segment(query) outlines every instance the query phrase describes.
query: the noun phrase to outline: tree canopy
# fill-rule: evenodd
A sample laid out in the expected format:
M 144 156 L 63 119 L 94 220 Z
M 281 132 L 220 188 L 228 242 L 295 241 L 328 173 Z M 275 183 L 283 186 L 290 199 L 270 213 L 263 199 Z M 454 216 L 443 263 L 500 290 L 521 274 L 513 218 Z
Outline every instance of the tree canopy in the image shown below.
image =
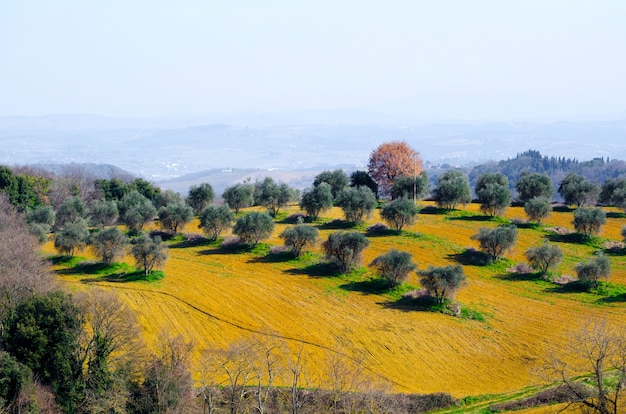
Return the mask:
M 389 196 L 394 183 L 397 178 L 403 176 L 412 177 L 422 172 L 423 168 L 421 159 L 418 152 L 413 149 L 404 141 L 390 141 L 382 144 L 370 153 L 368 164 L 368 171 L 370 175 L 378 185 L 379 193 L 383 196 Z
M 353 172 L 350 176 L 350 180 L 349 187 L 358 187 L 365 186 L 371 189 L 378 199 L 378 185 L 370 175 L 367 171 L 362 171 L 358 170 Z
M 596 184 L 589 181 L 584 177 L 573 173 L 570 173 L 564 177 L 559 186 L 558 190 L 567 205 L 575 205 L 579 207 L 586 205 L 594 204 L 597 200 L 600 192 L 600 187 Z
M 492 261 L 498 260 L 505 252 L 513 247 L 516 243 L 518 234 L 517 229 L 514 225 L 503 225 L 493 228 L 489 228 L 481 227 L 477 233 L 470 238 L 476 240 L 479 242 L 481 250 L 488 254 Z
M 396 286 L 404 282 L 408 278 L 408 274 L 416 269 L 416 265 L 412 261 L 412 255 L 407 252 L 401 252 L 393 248 L 386 253 L 375 258 L 369 265 L 371 267 L 375 267 L 390 284 L 392 286 Z
M 549 199 L 545 197 L 540 196 L 538 197 L 534 197 L 529 200 L 525 202 L 524 207 L 525 212 L 529 219 L 529 220 L 537 222 L 537 224 L 540 224 L 541 220 L 549 216 L 552 209 L 551 203 Z
M 437 186 L 433 191 L 433 197 L 439 207 L 449 210 L 455 209 L 458 204 L 466 204 L 471 202 L 471 196 L 468 176 L 463 171 L 457 170 L 449 170 L 438 177 Z
M 209 205 L 204 209 L 200 215 L 200 221 L 199 226 L 211 241 L 216 240 L 222 232 L 232 227 L 232 224 L 235 219 L 235 214 L 231 211 L 227 205 L 215 206 L 217 205 Z
M 202 183 L 190 187 L 188 195 L 185 200 L 188 205 L 192 207 L 194 214 L 198 215 L 209 205 L 213 202 L 215 196 L 213 188 L 209 183 Z
M 406 226 L 414 223 L 419 212 L 419 208 L 417 207 L 412 199 L 404 198 L 399 198 L 384 204 L 380 211 L 380 216 L 396 230 L 399 232 Z
M 480 210 L 491 216 L 495 216 L 503 213 L 510 204 L 511 200 L 511 194 L 508 185 L 508 179 L 503 175 L 499 173 L 487 173 L 479 177 L 475 189 L 476 194 L 481 205 Z
M 242 242 L 251 246 L 255 246 L 261 240 L 269 237 L 274 228 L 275 224 L 271 216 L 265 213 L 254 211 L 242 215 L 237 220 L 232 232 L 241 238 Z
M 587 236 L 598 234 L 601 231 L 602 227 L 606 222 L 606 214 L 601 208 L 589 208 L 581 207 L 575 210 L 574 215 L 573 224 L 577 232 Z
M 361 260 L 363 251 L 369 244 L 368 239 L 361 233 L 354 231 L 345 232 L 344 231 L 330 233 L 326 241 L 323 242 L 322 247 L 327 259 L 337 267 L 341 273 L 346 273 L 351 270 L 359 264 Z
M 254 186 L 250 184 L 239 183 L 225 189 L 222 196 L 227 205 L 237 214 L 242 208 L 251 207 L 254 203 Z
M 331 186 L 326 182 L 322 182 L 312 188 L 311 188 L 304 191 L 300 201 L 300 208 L 304 210 L 313 220 L 316 220 L 321 212 L 332 208 L 333 204 L 333 196 Z
M 360 223 L 364 217 L 368 217 L 377 205 L 376 197 L 368 187 L 357 187 L 359 188 L 348 187 L 341 192 L 338 199 L 337 204 L 343 211 L 347 221 L 355 223 Z
M 445 299 L 452 298 L 464 283 L 466 279 L 463 269 L 460 265 L 449 265 L 440 267 L 429 266 L 427 270 L 421 270 L 417 272 L 420 277 L 420 283 L 424 289 L 436 299 L 438 303 L 443 303 Z
M 539 173 L 531 173 L 525 170 L 521 175 L 515 186 L 518 196 L 518 200 L 524 203 L 536 197 L 544 197 L 551 201 L 553 194 L 553 188 L 551 179 L 548 175 Z
M 301 223 L 287 228 L 281 233 L 279 237 L 284 240 L 284 244 L 290 249 L 293 254 L 297 257 L 301 255 L 302 249 L 308 245 L 312 245 L 316 243 L 319 235 L 319 230 L 315 227 L 306 225 Z
M 525 253 L 525 255 L 531 267 L 540 271 L 544 276 L 549 269 L 557 267 L 561 262 L 563 258 L 563 254 L 561 250 L 556 244 L 545 243 L 539 246 L 529 248 Z
M 397 177 L 391 189 L 391 199 L 397 199 L 403 197 L 413 199 L 421 199 L 426 193 L 428 189 L 428 177 L 427 172 L 423 171 L 415 177 L 411 176 L 403 176 Z
M 314 178 L 313 185 L 315 187 L 322 183 L 326 183 L 330 185 L 332 194 L 334 199 L 337 199 L 340 193 L 348 186 L 349 180 L 347 176 L 344 171 L 340 169 L 337 169 L 333 171 L 323 171 Z

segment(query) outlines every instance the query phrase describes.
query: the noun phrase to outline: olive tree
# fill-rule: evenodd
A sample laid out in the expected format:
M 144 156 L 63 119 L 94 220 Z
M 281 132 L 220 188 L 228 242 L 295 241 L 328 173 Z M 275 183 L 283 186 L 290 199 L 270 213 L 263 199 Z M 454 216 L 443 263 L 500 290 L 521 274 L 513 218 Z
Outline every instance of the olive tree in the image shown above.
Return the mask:
M 136 267 L 143 269 L 144 274 L 147 276 L 152 272 L 154 268 L 162 265 L 167 258 L 167 249 L 160 236 L 156 236 L 152 238 L 146 234 L 143 234 L 131 241 L 133 244 L 131 251 L 136 263 Z
M 275 224 L 271 216 L 265 213 L 254 211 L 243 215 L 237 219 L 237 220 L 232 232 L 241 238 L 242 242 L 251 246 L 255 246 L 261 240 L 269 237 L 274 229 Z
M 611 271 L 611 266 L 609 258 L 605 254 L 600 254 L 596 257 L 591 259 L 586 262 L 580 262 L 575 265 L 574 269 L 580 282 L 589 288 L 597 287 L 599 278 L 609 278 Z
M 346 273 L 355 267 L 360 263 L 363 251 L 369 244 L 368 239 L 361 233 L 354 231 L 345 232 L 344 231 L 330 233 L 327 240 L 323 242 L 322 247 L 327 260 L 336 265 L 341 273 Z
M 361 222 L 364 217 L 368 217 L 377 205 L 376 197 L 368 187 L 360 187 L 356 188 L 348 187 L 341 192 L 338 199 L 337 204 L 343 211 L 347 221 L 355 223 Z
M 117 227 L 109 227 L 93 235 L 91 239 L 91 247 L 95 255 L 100 258 L 103 263 L 108 264 L 113 263 L 116 259 L 124 256 L 126 246 L 128 239 Z
M 333 171 L 324 171 L 318 174 L 314 179 L 313 186 L 315 187 L 322 183 L 326 183 L 330 185 L 332 194 L 334 199 L 337 199 L 340 193 L 347 187 L 349 183 L 349 179 L 343 170 L 338 169 Z
M 384 204 L 379 215 L 397 231 L 400 232 L 404 226 L 411 225 L 415 222 L 419 209 L 412 200 L 405 198 L 400 198 Z
M 67 223 L 72 223 L 79 219 L 86 219 L 88 215 L 88 209 L 84 202 L 77 196 L 70 196 L 72 197 L 67 197 L 59 207 L 56 213 L 56 221 L 55 223 L 57 228 L 63 228 Z
M 601 208 L 591 208 L 579 207 L 574 213 L 574 217 L 573 224 L 577 232 L 586 236 L 590 236 L 599 233 L 606 222 L 606 214 Z
M 412 261 L 412 255 L 407 252 L 400 252 L 393 248 L 386 253 L 375 258 L 369 265 L 369 266 L 377 269 L 385 279 L 389 282 L 392 287 L 399 285 L 407 279 L 409 273 L 416 269 L 415 265 Z
M 87 223 L 85 219 L 78 219 L 73 222 L 68 223 L 55 234 L 54 248 L 58 251 L 67 256 L 73 257 L 76 250 L 81 249 L 86 245 L 89 237 L 89 232 Z
M 190 187 L 188 195 L 185 200 L 188 205 L 192 207 L 194 214 L 198 215 L 208 206 L 212 203 L 215 197 L 214 191 L 212 186 L 208 183 L 201 183 L 201 184 L 192 186 Z
M 428 190 L 428 177 L 426 172 L 422 171 L 418 176 L 401 176 L 396 178 L 391 188 L 391 198 L 394 199 L 402 198 L 421 199 Z
M 277 184 L 271 177 L 266 177 L 264 180 L 255 184 L 255 192 L 258 196 L 258 200 L 254 200 L 256 204 L 266 207 L 271 216 L 276 217 L 280 209 L 286 205 L 291 201 L 295 199 L 296 195 L 296 191 L 284 183 Z
M 29 210 L 26 215 L 26 222 L 28 223 L 29 231 L 34 235 L 42 242 L 46 241 L 49 233 L 51 232 L 55 222 L 55 214 L 54 210 L 51 206 L 41 205 Z
M 118 219 L 119 215 L 118 207 L 116 202 L 112 200 L 103 200 L 95 202 L 91 205 L 90 212 L 91 224 L 98 227 L 102 228 L 109 226 L 114 225 Z
M 623 226 L 621 230 L 620 234 L 622 237 L 624 242 L 626 242 L 626 226 Z
M 318 229 L 312 226 L 302 224 L 298 224 L 287 228 L 281 233 L 279 237 L 284 240 L 284 243 L 296 257 L 300 256 L 303 248 L 308 245 L 314 245 L 318 239 L 319 233 Z
M 541 224 L 541 220 L 549 216 L 552 210 L 552 206 L 549 199 L 545 197 L 541 196 L 537 196 L 532 198 L 525 202 L 524 207 L 525 212 L 529 219 L 529 220 L 537 222 L 537 224 Z
M 353 172 L 350 176 L 350 180 L 349 187 L 359 187 L 364 186 L 370 188 L 377 198 L 378 196 L 378 185 L 370 175 L 367 171 L 362 171 L 358 170 Z
M 548 175 L 539 173 L 532 173 L 525 171 L 521 175 L 515 186 L 518 196 L 518 200 L 524 203 L 536 197 L 542 197 L 546 198 L 550 201 L 553 195 L 553 188 L 551 179 Z
M 599 200 L 603 205 L 612 205 L 625 210 L 626 212 L 626 177 L 619 178 L 611 179 L 606 180 L 601 189 Z
M 232 223 L 236 219 L 234 214 L 227 205 L 216 206 L 214 205 L 210 205 L 204 209 L 200 215 L 200 222 L 198 227 L 202 229 L 205 235 L 207 235 L 209 239 L 213 241 L 217 239 L 222 232 L 232 227 Z
M 481 250 L 490 256 L 491 261 L 497 261 L 507 250 L 512 249 L 516 242 L 518 233 L 517 228 L 513 225 L 503 225 L 493 228 L 489 228 L 481 227 L 477 233 L 470 238 L 476 240 L 479 242 Z
M 460 265 L 436 267 L 430 266 L 425 270 L 421 270 L 417 272 L 420 277 L 420 283 L 425 290 L 436 299 L 438 303 L 442 304 L 447 299 L 451 299 L 465 282 L 466 278 L 464 274 L 463 269 Z
M 558 190 L 567 205 L 575 205 L 579 207 L 586 205 L 594 204 L 598 198 L 600 191 L 600 187 L 596 184 L 589 181 L 584 177 L 573 173 L 568 173 L 560 183 Z
M 175 235 L 178 233 L 179 229 L 181 229 L 193 219 L 193 210 L 191 206 L 180 202 L 177 202 L 160 208 L 158 214 L 160 224 L 161 228 L 166 230 Z
M 322 182 L 307 191 L 306 189 L 301 198 L 300 204 L 300 208 L 306 212 L 313 220 L 316 220 L 321 212 L 332 208 L 333 204 L 333 196 L 331 186 L 326 182 Z
M 467 176 L 463 171 L 457 170 L 449 170 L 438 177 L 437 186 L 433 191 L 433 197 L 439 207 L 449 210 L 454 210 L 459 203 L 464 205 L 470 202 L 471 198 L 469 180 Z
M 508 180 L 502 173 L 486 173 L 479 177 L 475 189 L 476 194 L 481 205 L 480 208 L 484 213 L 491 216 L 495 216 L 503 213 L 510 204 L 511 200 L 511 194 L 508 185 Z
M 120 216 L 120 222 L 128 227 L 132 232 L 138 232 L 142 230 L 143 226 L 157 216 L 157 211 L 151 200 L 146 197 L 136 190 L 133 190 L 122 198 L 118 205 Z
M 236 214 L 243 208 L 249 207 L 254 204 L 254 186 L 251 184 L 243 184 L 239 183 L 225 189 L 222 196 L 225 202 Z
M 531 267 L 540 271 L 544 276 L 549 269 L 557 267 L 561 262 L 563 258 L 563 254 L 560 248 L 554 244 L 545 243 L 540 246 L 530 248 L 524 253 Z

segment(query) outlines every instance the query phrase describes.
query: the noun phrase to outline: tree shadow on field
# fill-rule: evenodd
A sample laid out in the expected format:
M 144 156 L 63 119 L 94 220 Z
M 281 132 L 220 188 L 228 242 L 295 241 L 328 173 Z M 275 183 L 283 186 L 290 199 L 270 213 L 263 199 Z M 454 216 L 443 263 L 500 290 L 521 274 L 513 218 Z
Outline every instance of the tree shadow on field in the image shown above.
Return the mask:
M 597 300 L 598 303 L 615 303 L 626 302 L 626 293 L 620 293 L 620 294 L 604 297 Z
M 579 233 L 561 234 L 555 233 L 551 233 L 547 235 L 547 239 L 552 242 L 568 243 L 577 244 L 584 244 L 590 241 L 591 239 L 589 236 Z
M 427 206 L 420 209 L 419 214 L 439 215 L 443 215 L 447 214 L 449 210 L 443 208 L 432 206 Z
M 500 274 L 496 275 L 495 277 L 502 280 L 511 281 L 534 281 L 541 280 L 541 274 L 536 272 L 523 273 L 513 272 L 508 272 L 510 273 Z
M 545 292 L 558 293 L 582 293 L 589 292 L 589 288 L 585 283 L 575 280 L 568 283 L 562 284 L 557 284 L 553 286 L 546 289 Z
M 392 287 L 390 283 L 387 280 L 379 278 L 371 278 L 371 279 L 362 281 L 358 281 L 350 282 L 340 285 L 339 288 L 347 291 L 351 291 L 360 292 L 364 294 L 373 294 L 377 295 L 388 292 Z
M 64 269 L 61 269 L 54 271 L 58 274 L 62 275 L 83 274 L 97 274 L 111 266 L 101 262 L 85 261 L 87 262 L 82 262 L 73 267 Z
M 459 264 L 467 266 L 483 266 L 488 265 L 491 261 L 489 255 L 483 252 L 478 251 L 472 248 L 469 248 L 461 253 L 451 254 L 447 255 L 447 258 Z
M 393 309 L 408 312 L 413 312 L 417 311 L 426 312 L 438 312 L 441 306 L 437 303 L 435 298 L 426 295 L 416 297 L 404 296 L 395 301 L 390 301 L 378 302 L 378 304 L 387 309 Z
M 81 279 L 81 282 L 87 284 L 104 281 L 114 283 L 123 283 L 143 281 L 153 281 L 160 280 L 164 278 L 163 272 L 159 271 L 153 271 L 147 276 L 143 270 L 139 270 L 132 272 L 111 274 L 96 278 L 85 278 Z
M 284 251 L 282 252 L 273 253 L 271 252 L 266 255 L 252 258 L 248 260 L 248 263 L 279 263 L 291 261 L 298 258 L 290 251 Z
M 338 276 L 340 274 L 336 266 L 330 263 L 317 263 L 301 268 L 294 268 L 285 270 L 285 273 L 292 275 L 304 275 L 315 278 L 326 277 Z
M 478 222 L 490 221 L 494 218 L 493 217 L 488 215 L 464 215 L 466 216 L 462 216 L 450 217 L 449 220 L 470 221 L 480 221 Z
M 335 219 L 319 226 L 319 229 L 324 230 L 337 230 L 350 229 L 355 227 L 356 223 L 351 222 L 344 220 L 339 219 Z
M 202 246 L 209 246 L 213 245 L 215 246 L 219 246 L 219 241 L 213 241 L 209 239 L 202 237 L 198 237 L 196 238 L 188 238 L 185 240 L 169 245 L 168 248 L 173 249 L 181 249 Z
M 606 215 L 607 218 L 614 218 L 618 219 L 622 218 L 626 218 L 626 214 L 622 212 L 607 212 Z
M 225 245 L 217 246 L 213 249 L 209 249 L 198 251 L 198 255 L 222 255 L 237 254 L 246 253 L 252 251 L 254 247 L 251 247 L 245 244 L 238 244 L 234 245 L 223 246 Z
M 570 208 L 569 206 L 565 205 L 554 205 L 552 209 L 555 212 L 564 212 L 566 213 L 574 211 L 574 208 Z

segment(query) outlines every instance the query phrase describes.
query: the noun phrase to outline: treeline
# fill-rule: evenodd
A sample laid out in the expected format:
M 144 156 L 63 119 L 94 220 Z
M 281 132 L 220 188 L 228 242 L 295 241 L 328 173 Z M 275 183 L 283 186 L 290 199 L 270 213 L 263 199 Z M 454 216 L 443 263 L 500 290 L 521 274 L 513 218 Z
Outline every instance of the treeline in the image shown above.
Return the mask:
M 597 184 L 601 184 L 608 180 L 617 178 L 626 175 L 626 162 L 602 157 L 583 162 L 570 158 L 550 156 L 543 156 L 538 150 L 530 150 L 517 154 L 515 158 L 482 164 L 467 171 L 471 185 L 475 185 L 477 178 L 486 173 L 501 173 L 510 181 L 510 189 L 514 189 L 519 177 L 525 172 L 539 173 L 547 175 L 554 184 L 558 183 L 569 174 L 574 174 L 583 176 L 588 180 Z

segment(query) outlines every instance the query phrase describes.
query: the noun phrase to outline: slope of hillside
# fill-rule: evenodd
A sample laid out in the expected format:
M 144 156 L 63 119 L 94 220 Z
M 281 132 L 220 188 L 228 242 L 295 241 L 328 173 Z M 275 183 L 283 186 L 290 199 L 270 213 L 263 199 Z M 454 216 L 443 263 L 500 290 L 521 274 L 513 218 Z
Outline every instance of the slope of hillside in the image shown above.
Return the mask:
M 301 344 L 308 354 L 308 369 L 315 373 L 336 352 L 360 360 L 369 373 L 398 392 L 448 392 L 456 397 L 506 392 L 545 382 L 538 373 L 550 356 L 567 346 L 569 333 L 586 317 L 605 315 L 617 324 L 626 324 L 626 296 L 606 297 L 592 294 L 567 292 L 549 283 L 511 275 L 504 269 L 524 260 L 523 251 L 551 236 L 545 230 L 520 226 L 518 244 L 504 263 L 485 267 L 466 264 L 463 253 L 467 247 L 477 247 L 477 243 L 469 238 L 482 226 L 496 226 L 497 221 L 487 220 L 478 213 L 476 205 L 468 205 L 466 209 L 449 214 L 420 214 L 417 223 L 403 234 L 372 237 L 364 255 L 364 264 L 393 247 L 411 252 L 418 267 L 462 263 L 469 282 L 456 298 L 463 306 L 484 316 L 484 321 L 453 317 L 421 310 L 409 306 L 396 295 L 378 290 L 373 269 L 362 269 L 347 276 L 327 276 L 319 265 L 319 247 L 298 261 L 269 253 L 264 245 L 252 251 L 235 252 L 222 249 L 216 244 L 175 243 L 170 246 L 169 259 L 164 267 L 165 279 L 157 282 L 110 282 L 92 275 L 59 275 L 60 279 L 71 289 L 86 289 L 95 286 L 116 291 L 138 314 L 147 339 L 153 342 L 162 331 L 192 339 L 196 345 L 195 366 L 199 372 L 202 366 L 201 350 L 224 347 L 238 339 L 270 333 L 284 338 L 294 352 Z M 564 274 L 574 274 L 573 266 L 593 254 L 593 247 L 569 243 L 553 237 L 568 257 L 558 270 Z M 620 241 L 619 229 L 626 224 L 624 215 L 614 214 L 609 219 L 600 237 Z M 613 255 L 611 284 L 626 286 L 626 264 L 622 255 Z M 572 212 L 553 212 L 545 225 L 571 228 Z M 282 244 L 278 236 L 287 225 L 279 222 L 268 245 Z M 509 208 L 507 218 L 524 218 L 523 208 Z M 320 226 L 322 240 L 335 228 L 329 224 Z M 324 215 L 329 219 L 342 217 L 339 209 Z M 199 232 L 196 221 L 185 228 L 188 233 Z M 413 274 L 408 283 L 418 287 L 417 275 Z M 377 211 L 367 224 L 381 221 Z M 46 251 L 52 253 L 52 247 L 47 244 Z

